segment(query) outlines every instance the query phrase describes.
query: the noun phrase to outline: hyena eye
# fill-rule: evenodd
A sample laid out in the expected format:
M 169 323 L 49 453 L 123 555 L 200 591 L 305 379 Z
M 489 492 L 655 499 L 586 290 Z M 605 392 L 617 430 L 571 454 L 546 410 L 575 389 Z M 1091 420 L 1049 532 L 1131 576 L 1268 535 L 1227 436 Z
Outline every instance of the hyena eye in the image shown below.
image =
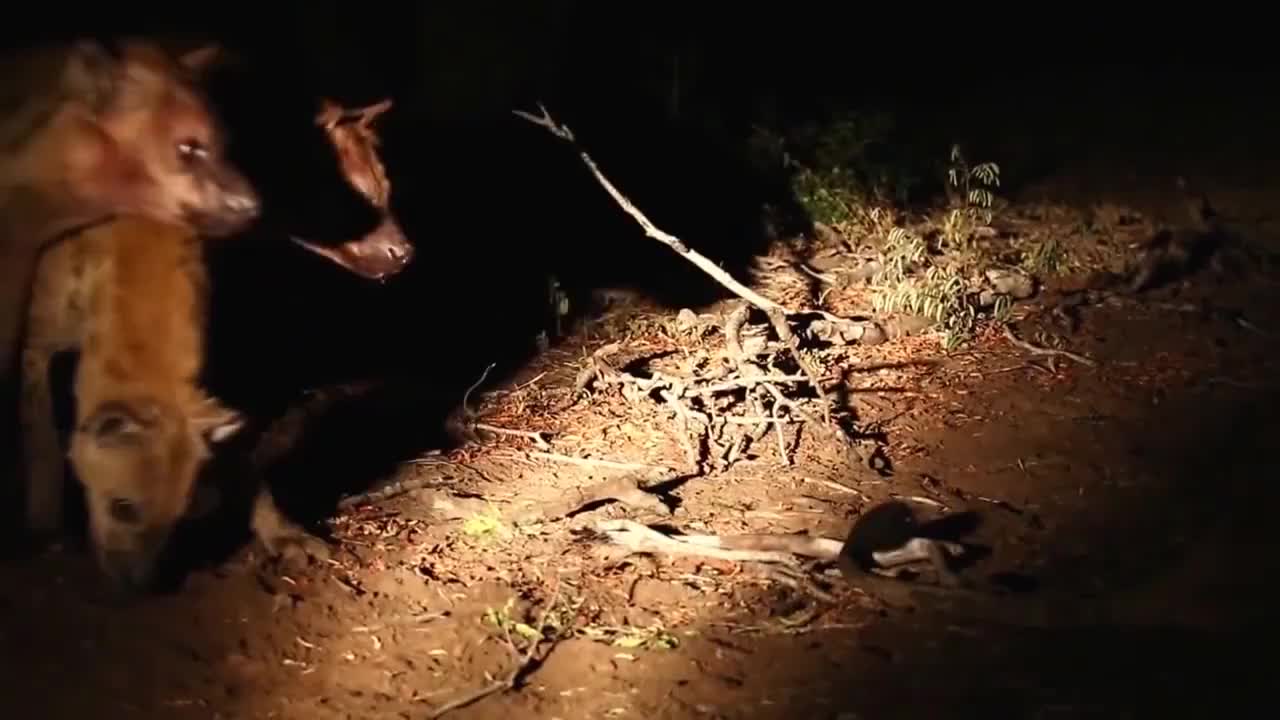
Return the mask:
M 208 151 L 205 145 L 198 140 L 193 138 L 182 141 L 178 144 L 177 148 L 179 156 L 182 160 L 188 162 L 207 159 Z
M 110 501 L 109 510 L 111 517 L 116 521 L 125 524 L 133 525 L 138 524 L 141 520 L 141 516 L 137 505 L 133 502 L 129 500 L 121 498 L 115 498 Z

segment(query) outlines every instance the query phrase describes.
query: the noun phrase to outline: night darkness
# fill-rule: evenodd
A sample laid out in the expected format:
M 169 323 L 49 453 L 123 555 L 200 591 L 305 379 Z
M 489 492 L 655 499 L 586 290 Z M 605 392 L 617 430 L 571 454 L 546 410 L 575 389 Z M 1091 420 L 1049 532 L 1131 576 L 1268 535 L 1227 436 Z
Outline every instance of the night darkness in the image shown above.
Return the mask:
M 1270 578 L 1279 567 L 1266 523 L 1274 503 L 1280 238 L 1276 70 L 1254 62 L 1252 33 L 1173 11 L 1176 27 L 1078 8 L 857 8 L 801 3 L 762 6 L 538 0 L 524 3 L 235 3 L 199 8 L 79 9 L 6 22 L 0 40 L 13 48 L 83 36 L 145 35 L 178 50 L 216 41 L 237 58 L 208 87 L 230 137 L 229 154 L 261 190 L 267 214 L 251 231 L 205 245 L 211 285 L 206 388 L 252 420 L 225 455 L 243 455 L 264 429 L 315 396 L 358 386 L 314 419 L 267 479 L 286 515 L 345 544 L 332 566 L 284 567 L 264 558 L 238 517 L 196 520 L 179 535 L 193 564 L 171 588 L 125 602 L 103 594 L 81 529 L 60 549 L 37 554 L 15 539 L 0 568 L 0 709 L 27 718 L 419 718 L 515 670 L 548 601 L 565 635 L 545 643 L 514 684 L 445 717 L 618 718 L 1135 717 L 1173 710 L 1220 712 L 1249 707 L 1263 677 L 1248 652 L 1268 653 Z M 817 306 L 846 317 L 878 283 L 833 284 L 829 236 L 878 221 L 829 221 L 798 188 L 798 166 L 817 166 L 821 141 L 788 145 L 794 166 L 760 158 L 759 136 L 806 138 L 845 119 L 889 118 L 845 169 L 896 178 L 875 200 L 906 218 L 943 217 L 948 149 L 1000 164 L 1002 215 L 972 242 L 1076 249 L 1072 260 L 1011 315 L 1022 349 L 991 323 L 954 349 L 919 334 L 814 351 L 850 423 L 880 440 L 887 469 L 822 451 L 820 436 L 798 431 L 786 466 L 768 418 L 739 466 L 683 474 L 658 491 L 676 513 L 614 501 L 509 533 L 521 511 L 619 476 L 614 469 L 531 460 L 544 446 L 514 434 L 461 443 L 445 422 L 491 364 L 471 402 L 491 425 L 551 432 L 555 455 L 680 464 L 672 399 L 598 387 L 573 405 L 568 390 L 590 353 L 612 340 L 625 346 L 615 371 L 706 372 L 720 338 L 685 331 L 677 312 L 727 313 L 734 295 L 635 224 L 585 168 L 579 149 L 652 221 L 760 292 L 792 307 Z M 884 608 L 808 557 L 806 579 L 781 581 L 760 564 L 659 553 L 601 560 L 586 529 L 604 518 L 628 518 L 668 533 L 807 533 L 840 539 L 871 505 L 895 497 L 927 516 L 975 510 L 979 558 L 960 572 L 1016 596 L 1082 598 L 1035 627 L 951 600 L 917 609 Z M 361 277 L 288 241 L 291 233 L 332 245 L 369 232 L 377 220 L 346 180 L 314 115 L 321 97 L 349 108 L 393 101 L 376 125 L 395 218 L 416 250 L 413 262 L 385 283 Z M 1213 261 L 1150 291 L 1128 295 L 1101 284 L 1150 237 L 1226 237 Z M 337 506 L 342 497 L 434 472 L 425 489 L 355 511 Z M 541 105 L 576 134 L 578 149 L 511 113 Z M 500 515 L 493 538 L 442 509 L 471 501 Z M 1188 228 L 1188 183 L 1231 230 Z M 54 369 L 64 432 L 72 414 L 70 356 Z M 599 291 L 620 289 L 640 300 L 625 321 L 606 311 Z M 245 460 L 218 458 L 210 468 L 249 488 Z M 569 312 L 556 335 L 548 277 L 567 294 Z M 799 258 L 784 282 L 762 270 L 761 256 Z M 925 261 L 944 267 L 949 250 L 929 239 Z M 1014 251 L 990 251 L 1002 263 L 1022 263 Z M 491 622 L 510 599 L 512 624 Z

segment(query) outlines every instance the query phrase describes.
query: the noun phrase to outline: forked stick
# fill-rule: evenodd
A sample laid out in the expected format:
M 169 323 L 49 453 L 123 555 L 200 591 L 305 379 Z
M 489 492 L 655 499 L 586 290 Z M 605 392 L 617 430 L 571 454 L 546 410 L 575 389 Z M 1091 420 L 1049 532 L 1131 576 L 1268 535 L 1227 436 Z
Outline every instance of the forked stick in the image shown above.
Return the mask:
M 639 224 L 648 236 L 666 245 L 696 266 L 726 288 L 765 313 L 783 343 L 787 345 L 823 403 L 824 420 L 830 423 L 830 404 L 817 372 L 799 351 L 799 342 L 787 323 L 786 316 L 792 313 L 787 308 L 755 292 L 739 282 L 715 263 L 688 246 L 677 237 L 660 229 L 619 190 L 606 177 L 586 151 L 578 147 L 575 136 L 567 126 L 556 122 L 540 103 L 541 117 L 519 110 L 512 111 L 516 116 L 545 129 L 557 137 L 575 146 L 580 158 L 597 181 L 620 207 Z

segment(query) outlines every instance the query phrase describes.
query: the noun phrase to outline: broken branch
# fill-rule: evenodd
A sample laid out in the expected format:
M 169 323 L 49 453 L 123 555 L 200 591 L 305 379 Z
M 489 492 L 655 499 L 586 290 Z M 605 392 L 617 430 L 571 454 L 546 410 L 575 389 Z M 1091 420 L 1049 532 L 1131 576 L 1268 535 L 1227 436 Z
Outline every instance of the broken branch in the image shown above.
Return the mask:
M 648 236 L 666 245 L 701 269 L 724 287 L 763 311 L 779 310 L 785 312 L 783 307 L 743 285 L 709 259 L 689 247 L 679 238 L 661 230 L 638 209 L 602 172 L 588 153 L 578 148 L 579 157 L 597 181 L 626 214 L 632 217 L 642 228 Z M 577 147 L 576 138 L 568 127 L 555 121 L 543 105 L 538 105 L 543 114 L 539 117 L 524 111 L 512 111 L 516 116 L 547 130 L 555 136 Z
M 667 536 L 639 523 L 628 520 L 599 521 L 596 527 L 614 543 L 622 546 L 633 552 L 653 552 L 673 555 L 694 556 L 741 562 L 789 563 L 794 561 L 789 553 L 766 550 L 727 549 L 719 547 L 692 544 Z
M 659 498 L 643 489 L 635 477 L 623 477 L 604 482 L 587 488 L 570 490 L 567 498 L 550 502 L 523 515 L 516 519 L 517 524 L 558 520 L 594 503 L 611 500 L 615 500 L 631 507 L 670 516 L 670 510 Z
M 528 456 L 589 467 L 593 466 L 624 470 L 644 470 L 670 472 L 670 469 L 663 466 L 652 465 L 641 463 L 630 463 L 591 458 L 581 458 L 548 452 L 529 452 Z
M 1005 325 L 1002 330 L 1006 338 L 1014 345 L 1034 355 L 1043 356 L 1062 356 L 1084 365 L 1093 367 L 1098 364 L 1093 360 L 1078 354 L 1069 351 L 1043 347 L 1032 344 L 1015 336 L 1009 326 Z
M 543 436 L 543 431 L 527 431 L 504 428 L 485 423 L 475 423 L 474 428 L 497 434 L 526 438 L 532 440 L 537 447 L 546 450 L 550 450 L 551 446 Z

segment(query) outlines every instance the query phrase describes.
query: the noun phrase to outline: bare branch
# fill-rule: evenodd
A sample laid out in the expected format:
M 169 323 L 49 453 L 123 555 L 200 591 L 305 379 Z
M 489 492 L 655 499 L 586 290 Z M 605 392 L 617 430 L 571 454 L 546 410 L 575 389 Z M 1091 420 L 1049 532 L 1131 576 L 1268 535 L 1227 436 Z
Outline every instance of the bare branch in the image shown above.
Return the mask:
M 551 446 L 543 436 L 544 431 L 527 431 L 504 428 L 484 423 L 475 423 L 475 428 L 497 434 L 520 437 L 524 437 L 533 441 L 536 446 L 545 450 L 550 450 Z
M 597 528 L 613 542 L 635 552 L 655 552 L 674 555 L 697 556 L 741 562 L 792 563 L 794 558 L 788 553 L 766 550 L 727 549 L 719 547 L 687 543 L 660 533 L 644 525 L 628 520 L 610 520 L 597 523 Z
M 594 466 L 623 470 L 644 470 L 670 472 L 670 469 L 665 467 L 640 463 L 630 463 L 591 458 L 581 458 L 547 452 L 529 452 L 528 456 L 589 467 Z
M 1016 346 L 1034 355 L 1045 356 L 1062 356 L 1084 365 L 1092 367 L 1097 365 L 1096 361 L 1073 352 L 1037 346 L 1016 337 L 1008 325 L 1004 325 L 1003 332 L 1006 338 Z
M 642 489 L 635 477 L 621 477 L 586 488 L 569 491 L 568 497 L 550 502 L 523 515 L 516 519 L 517 524 L 527 524 L 535 522 L 553 521 L 563 518 L 588 505 L 601 501 L 616 500 L 631 507 L 670 516 L 670 510 L 658 497 Z
M 678 238 L 658 228 L 623 194 L 613 184 L 602 172 L 588 153 L 579 148 L 578 155 L 597 181 L 623 210 L 639 224 L 648 236 L 666 245 L 700 268 L 724 287 L 763 311 L 779 310 L 785 312 L 785 308 L 745 287 L 712 261 L 691 248 Z M 568 127 L 554 121 L 544 106 L 540 104 L 541 118 L 523 111 L 512 111 L 515 115 L 546 129 L 559 138 L 576 146 L 576 140 Z

